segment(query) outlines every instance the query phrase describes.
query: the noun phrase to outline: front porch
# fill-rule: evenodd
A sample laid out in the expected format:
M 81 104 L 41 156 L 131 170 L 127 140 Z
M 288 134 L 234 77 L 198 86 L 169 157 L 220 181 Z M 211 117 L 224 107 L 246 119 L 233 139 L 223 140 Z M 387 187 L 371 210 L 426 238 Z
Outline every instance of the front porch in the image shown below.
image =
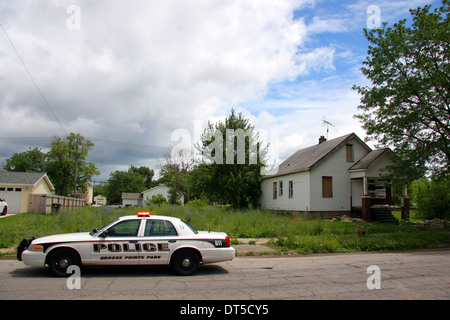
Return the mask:
M 407 188 L 405 187 L 401 206 L 394 206 L 392 190 L 390 182 L 378 177 L 368 177 L 364 176 L 351 179 L 351 211 L 361 214 L 362 218 L 367 221 L 398 222 L 392 214 L 392 211 L 401 211 L 401 220 L 409 220 L 410 200 L 407 194 Z

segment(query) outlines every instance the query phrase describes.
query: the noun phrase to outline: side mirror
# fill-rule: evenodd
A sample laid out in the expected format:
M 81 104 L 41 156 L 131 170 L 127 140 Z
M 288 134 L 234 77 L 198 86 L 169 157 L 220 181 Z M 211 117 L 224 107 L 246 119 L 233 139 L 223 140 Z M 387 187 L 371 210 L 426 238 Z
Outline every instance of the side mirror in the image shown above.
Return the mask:
M 98 229 L 96 228 L 95 227 L 92 231 L 93 234 L 98 233 Z
M 99 233 L 99 237 L 105 238 L 108 234 L 108 231 L 106 230 L 104 231 L 100 234 Z

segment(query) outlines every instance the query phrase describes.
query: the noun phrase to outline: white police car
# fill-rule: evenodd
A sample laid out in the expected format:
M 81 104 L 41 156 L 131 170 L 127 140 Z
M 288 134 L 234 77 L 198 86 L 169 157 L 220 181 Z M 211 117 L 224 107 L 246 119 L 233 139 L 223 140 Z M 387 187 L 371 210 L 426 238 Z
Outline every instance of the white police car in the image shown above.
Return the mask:
M 148 212 L 141 212 L 133 216 L 123 216 L 100 230 L 95 229 L 89 233 L 77 233 L 56 235 L 39 238 L 23 239 L 17 250 L 17 259 L 29 266 L 48 266 L 53 273 L 58 276 L 67 276 L 67 269 L 70 265 L 87 266 L 118 265 L 170 265 L 177 274 L 184 275 L 189 275 L 195 272 L 201 264 L 212 263 L 232 260 L 235 256 L 235 249 L 231 246 L 229 237 L 222 232 L 197 231 L 178 218 L 163 216 L 152 215 Z

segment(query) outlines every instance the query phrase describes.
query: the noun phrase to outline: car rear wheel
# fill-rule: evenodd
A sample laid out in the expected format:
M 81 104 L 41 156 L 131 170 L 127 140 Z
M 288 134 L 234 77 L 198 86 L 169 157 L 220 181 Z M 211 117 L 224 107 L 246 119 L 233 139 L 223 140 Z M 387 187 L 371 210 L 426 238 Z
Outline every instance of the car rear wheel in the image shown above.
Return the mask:
M 7 213 L 7 209 L 6 205 L 3 209 L 2 213 L 0 214 L 2 215 L 6 215 Z
M 50 270 L 54 275 L 59 277 L 68 276 L 67 271 L 68 267 L 73 265 L 80 266 L 80 260 L 78 254 L 74 251 L 70 249 L 57 249 L 49 258 L 48 263 Z
M 175 273 L 185 276 L 193 274 L 198 268 L 200 263 L 200 259 L 198 255 L 195 251 L 185 249 L 175 253 L 171 261 L 171 266 Z

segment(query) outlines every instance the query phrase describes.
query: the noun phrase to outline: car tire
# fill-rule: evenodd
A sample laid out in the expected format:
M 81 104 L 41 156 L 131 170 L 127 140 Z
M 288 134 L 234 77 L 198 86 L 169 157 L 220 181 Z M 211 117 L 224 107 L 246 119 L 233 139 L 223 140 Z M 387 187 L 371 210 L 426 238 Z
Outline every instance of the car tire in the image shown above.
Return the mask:
M 1 215 L 6 215 L 7 213 L 7 207 L 4 207 L 2 212 Z
M 68 267 L 74 265 L 79 266 L 81 265 L 79 256 L 74 250 L 65 248 L 63 249 L 56 249 L 56 251 L 52 252 L 50 258 L 49 256 L 48 262 L 49 268 L 53 275 L 59 277 L 70 276 L 67 272 Z
M 174 272 L 179 275 L 186 276 L 193 274 L 199 268 L 200 262 L 200 258 L 198 254 L 193 250 L 186 249 L 178 251 L 174 254 L 171 260 L 171 266 Z

